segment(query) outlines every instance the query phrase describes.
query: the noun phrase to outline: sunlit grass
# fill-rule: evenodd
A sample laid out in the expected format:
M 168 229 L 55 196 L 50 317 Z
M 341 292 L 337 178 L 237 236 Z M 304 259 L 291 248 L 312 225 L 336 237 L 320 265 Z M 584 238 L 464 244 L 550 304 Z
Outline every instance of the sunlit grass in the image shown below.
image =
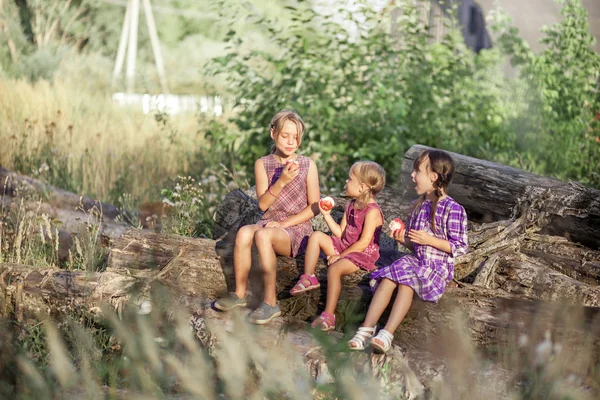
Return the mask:
M 41 81 L 34 84 L 20 80 L 0 80 L 0 140 L 3 144 L 0 150 L 0 164 L 9 169 L 16 169 L 21 173 L 40 177 L 60 187 L 101 199 L 114 199 L 126 192 L 138 197 L 148 196 L 148 192 L 157 191 L 153 186 L 178 173 L 187 171 L 195 151 L 203 146 L 203 137 L 199 130 L 197 116 L 189 114 L 177 116 L 158 122 L 154 115 L 144 115 L 140 110 L 119 108 L 113 104 L 107 92 L 85 92 L 75 80 L 49 82 Z

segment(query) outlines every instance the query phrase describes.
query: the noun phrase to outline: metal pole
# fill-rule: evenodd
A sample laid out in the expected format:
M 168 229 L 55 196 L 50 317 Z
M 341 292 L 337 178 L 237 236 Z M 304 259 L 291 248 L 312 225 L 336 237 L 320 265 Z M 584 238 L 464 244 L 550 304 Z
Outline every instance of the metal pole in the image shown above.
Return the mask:
M 126 77 L 127 83 L 127 93 L 133 93 L 135 85 L 135 70 L 136 64 L 137 42 L 137 38 L 139 14 L 139 0 L 131 0 L 130 29 L 128 40 L 127 63 Z
M 148 28 L 153 52 L 161 86 L 163 94 L 168 94 L 168 86 L 167 86 L 165 70 L 159 40 L 151 6 L 150 0 L 143 0 L 143 3 L 147 26 Z
M 131 0 L 129 0 L 126 10 L 125 16 L 123 22 L 122 30 L 119 43 L 117 55 L 113 72 L 112 79 L 112 88 L 116 87 L 117 82 L 118 78 L 122 71 L 123 66 L 125 57 L 125 53 L 127 49 L 127 42 L 129 31 L 131 8 Z

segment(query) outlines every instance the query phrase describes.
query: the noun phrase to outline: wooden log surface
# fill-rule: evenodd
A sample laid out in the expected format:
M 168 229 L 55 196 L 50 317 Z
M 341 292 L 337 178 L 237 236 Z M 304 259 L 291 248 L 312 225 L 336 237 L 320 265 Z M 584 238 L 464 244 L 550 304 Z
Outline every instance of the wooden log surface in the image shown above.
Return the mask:
M 0 166 L 0 196 L 4 196 L 13 197 L 19 193 L 27 192 L 36 194 L 52 206 L 59 209 L 67 209 L 74 210 L 80 207 L 86 212 L 95 209 L 100 210 L 103 216 L 110 219 L 116 219 L 121 213 L 119 209 L 115 206 L 61 189 L 55 187 L 34 178 L 12 172 Z
M 521 334 L 543 333 L 547 329 L 564 341 L 565 346 L 582 346 L 576 340 L 589 340 L 590 333 L 595 339 L 590 349 L 596 356 L 600 348 L 600 308 L 573 305 L 569 306 L 556 302 L 538 301 L 533 295 L 526 297 L 488 288 L 463 284 L 457 288 L 449 288 L 441 301 L 437 304 L 416 300 L 405 321 L 396 333 L 396 342 L 407 348 L 423 349 L 443 340 L 446 330 L 455 329 L 456 318 L 464 318 L 464 323 L 473 342 L 479 346 L 498 346 L 512 341 Z M 136 270 L 130 270 L 130 275 L 108 271 L 100 273 L 87 273 L 80 271 L 43 270 L 21 265 L 1 264 L 0 269 L 2 296 L 0 300 L 0 308 L 3 317 L 19 315 L 19 319 L 63 312 L 77 306 L 96 310 L 100 304 L 107 302 L 117 310 L 127 305 L 139 305 L 150 297 L 151 290 L 157 285 L 170 290 L 175 294 L 178 303 L 192 309 L 206 306 L 214 293 L 225 290 L 225 277 L 218 278 L 219 263 L 214 260 L 212 266 L 205 263 L 217 258 L 213 252 L 214 257 L 205 257 L 203 264 L 171 266 L 168 274 L 161 274 L 161 269 L 156 269 L 152 274 L 148 271 L 136 276 Z M 309 295 L 293 298 L 287 296 L 288 285 L 281 284 L 282 274 L 278 281 L 278 292 L 286 320 L 294 319 L 306 314 L 301 307 L 310 308 L 321 300 L 317 290 L 313 296 Z M 202 280 L 213 283 L 206 293 L 199 293 L 196 283 Z M 335 311 L 341 315 L 346 311 L 342 308 Z M 366 289 L 356 284 L 357 291 Z M 357 308 L 354 312 L 361 313 L 364 309 Z M 183 272 L 187 268 L 196 272 Z M 576 316 L 575 323 L 570 317 Z
M 448 192 L 458 202 L 465 207 L 471 220 L 485 222 L 509 219 L 514 216 L 518 216 L 527 209 L 539 210 L 535 215 L 536 221 L 545 233 L 558 236 L 564 236 L 589 248 L 600 249 L 600 191 L 580 185 L 574 182 L 565 182 L 552 178 L 533 174 L 525 171 L 450 152 L 455 162 L 456 170 Z M 414 145 L 406 152 L 402 164 L 402 177 L 405 187 L 409 189 L 413 187 L 410 175 L 413 169 L 414 160 L 425 150 L 431 148 L 420 145 Z
M 106 299 L 143 299 L 152 284 L 160 284 L 173 290 L 181 297 L 205 304 L 225 292 L 232 283 L 232 262 L 228 255 L 219 256 L 215 249 L 215 241 L 208 239 L 191 239 L 133 230 L 127 233 L 115 243 L 109 259 L 109 266 L 106 272 L 97 274 L 51 270 L 43 271 L 32 269 L 26 275 L 27 267 L 21 267 L 17 272 L 9 266 L 3 265 L 2 272 L 6 287 L 11 286 L 9 282 L 23 281 L 25 294 L 32 297 L 55 298 L 85 295 L 86 302 L 94 302 Z M 565 306 L 560 302 L 544 302 L 540 300 L 557 300 L 561 293 L 569 293 L 571 286 L 565 284 L 570 278 L 557 273 L 544 275 L 544 280 L 531 280 L 527 291 L 517 290 L 512 293 L 499 287 L 484 287 L 462 284 L 462 288 L 449 288 L 441 302 L 436 305 L 417 300 L 399 334 L 403 342 L 420 346 L 435 336 L 435 324 L 448 324 L 447 309 L 461 310 L 468 318 L 475 343 L 484 344 L 494 343 L 494 337 L 487 334 L 492 331 L 504 334 L 517 331 L 534 319 L 536 310 L 523 311 L 523 304 L 547 304 L 547 308 L 558 312 Z M 321 261 L 317 269 L 323 288 L 295 299 L 289 296 L 288 291 L 300 274 L 298 260 L 279 256 L 277 290 L 284 312 L 288 317 L 309 320 L 322 309 L 326 291 L 326 268 Z M 364 275 L 346 276 L 340 304 L 356 304 L 355 311 L 359 314 L 365 311 L 371 294 Z M 508 268 L 525 270 L 531 266 L 524 262 L 502 266 L 507 272 L 495 279 L 504 279 L 504 289 L 509 286 L 510 276 L 518 276 L 513 282 L 519 283 L 518 275 Z M 597 293 L 597 287 L 589 285 L 588 296 L 575 297 L 572 302 L 588 313 L 596 314 L 598 309 L 594 307 L 582 307 L 590 297 L 589 293 Z M 252 289 L 260 302 L 260 272 L 255 280 L 251 280 Z M 499 321 L 498 309 L 521 315 Z M 41 289 L 50 291 L 55 294 L 42 296 Z M 343 318 L 344 307 L 340 307 L 337 312 Z M 591 302 L 597 304 L 597 299 Z

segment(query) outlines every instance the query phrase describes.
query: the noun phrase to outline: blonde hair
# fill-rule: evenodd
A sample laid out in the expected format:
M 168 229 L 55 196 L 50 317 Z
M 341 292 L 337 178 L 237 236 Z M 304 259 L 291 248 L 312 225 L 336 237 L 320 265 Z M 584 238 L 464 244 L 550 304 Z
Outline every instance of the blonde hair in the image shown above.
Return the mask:
M 300 146 L 302 139 L 304 133 L 305 125 L 301 117 L 296 111 L 288 109 L 284 109 L 275 114 L 271 121 L 269 129 L 273 131 L 273 139 L 276 140 L 278 136 L 281 132 L 286 122 L 289 121 L 294 122 L 297 128 L 298 136 L 298 146 Z M 274 153 L 275 151 L 275 144 L 271 148 L 271 152 Z
M 382 191 L 386 183 L 386 174 L 384 168 L 376 162 L 368 161 L 359 161 L 354 163 L 350 169 L 350 173 L 356 177 L 359 183 L 365 184 L 368 188 L 368 189 L 356 198 L 356 206 L 360 209 L 364 208 L 367 204 L 371 196 L 375 196 Z
M 439 200 L 447 190 L 453 176 L 455 168 L 454 162 L 449 153 L 441 150 L 425 150 L 415 159 L 412 170 L 417 171 L 422 163 L 428 161 L 427 170 L 437 174 L 437 180 L 433 184 L 434 189 L 434 193 L 430 215 L 431 232 L 436 232 L 435 219 L 435 214 Z M 422 194 L 414 204 L 411 212 L 420 208 L 425 199 L 426 195 Z

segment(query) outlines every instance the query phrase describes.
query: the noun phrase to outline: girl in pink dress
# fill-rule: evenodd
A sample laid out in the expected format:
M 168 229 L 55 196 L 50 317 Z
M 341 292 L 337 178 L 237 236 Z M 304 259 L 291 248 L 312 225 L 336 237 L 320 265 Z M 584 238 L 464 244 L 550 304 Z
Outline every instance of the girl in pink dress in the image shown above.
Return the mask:
M 301 143 L 305 124 L 296 112 L 284 109 L 275 115 L 270 126 L 270 134 L 274 142 L 274 152 L 257 160 L 254 167 L 259 208 L 265 212 L 257 224 L 244 226 L 237 233 L 234 251 L 234 269 L 236 285 L 236 290 L 215 301 L 214 307 L 222 311 L 228 311 L 236 307 L 247 306 L 246 293 L 248 277 L 251 266 L 251 251 L 253 244 L 257 248 L 264 277 L 264 301 L 249 317 L 250 323 L 265 324 L 281 314 L 276 297 L 276 277 L 277 255 L 296 257 L 299 253 L 303 252 L 312 231 L 311 219 L 318 213 L 318 203 L 320 196 L 317 166 L 311 159 L 295 154 Z
M 347 195 L 353 199 L 347 206 L 340 225 L 336 223 L 330 215 L 330 211 L 325 211 L 319 203 L 320 211 L 333 234 L 331 237 L 323 232 L 314 232 L 309 240 L 305 258 L 305 271 L 298 282 L 289 292 L 294 296 L 318 288 L 320 285 L 315 275 L 316 266 L 321 250 L 327 257 L 328 264 L 327 285 L 327 297 L 325 310 L 311 325 L 325 331 L 333 330 L 335 326 L 335 311 L 341 290 L 341 277 L 363 269 L 370 272 L 376 268 L 375 263 L 379 257 L 379 241 L 384 218 L 381 210 L 374 197 L 385 187 L 385 171 L 377 162 L 356 162 L 351 168 L 346 185 Z

